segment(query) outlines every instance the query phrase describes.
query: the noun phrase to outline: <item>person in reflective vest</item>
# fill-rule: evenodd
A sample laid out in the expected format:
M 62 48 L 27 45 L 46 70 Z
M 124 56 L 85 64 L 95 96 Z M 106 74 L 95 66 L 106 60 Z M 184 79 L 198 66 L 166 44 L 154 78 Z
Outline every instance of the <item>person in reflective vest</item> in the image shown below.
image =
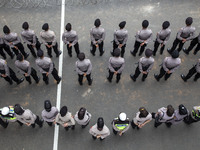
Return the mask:
M 200 106 L 194 106 L 192 111 L 191 112 L 189 116 L 189 119 L 188 120 L 184 120 L 185 123 L 188 124 L 189 124 L 200 121 Z

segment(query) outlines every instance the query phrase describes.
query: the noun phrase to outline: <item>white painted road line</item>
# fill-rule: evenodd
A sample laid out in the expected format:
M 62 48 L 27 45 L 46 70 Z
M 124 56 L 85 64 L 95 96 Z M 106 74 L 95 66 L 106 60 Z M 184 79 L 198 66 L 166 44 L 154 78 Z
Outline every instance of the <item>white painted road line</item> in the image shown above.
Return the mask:
M 58 72 L 59 76 L 63 77 L 62 76 L 63 60 L 63 51 L 64 53 L 63 48 L 62 35 L 64 32 L 64 27 L 65 11 L 65 0 L 62 0 L 61 11 L 61 21 L 60 36 L 60 49 L 62 52 L 62 53 L 59 57 L 59 65 Z M 57 125 L 55 125 L 54 136 L 53 150 L 57 150 L 58 148 L 58 140 L 59 130 L 59 126 Z M 58 109 L 59 110 L 60 110 L 61 96 L 61 91 L 62 79 L 61 82 L 58 84 L 57 89 L 57 99 L 56 106 Z

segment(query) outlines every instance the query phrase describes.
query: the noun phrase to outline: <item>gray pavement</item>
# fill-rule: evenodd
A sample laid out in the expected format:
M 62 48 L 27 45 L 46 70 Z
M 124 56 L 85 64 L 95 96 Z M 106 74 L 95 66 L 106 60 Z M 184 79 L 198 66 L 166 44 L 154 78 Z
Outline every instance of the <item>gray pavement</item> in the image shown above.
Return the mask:
M 200 130 L 198 129 L 199 123 L 188 126 L 183 123 L 173 126 L 169 130 L 165 125 L 161 125 L 157 130 L 153 126 L 153 121 L 148 124 L 139 131 L 130 128 L 122 137 L 116 136 L 112 133 L 111 122 L 121 111 L 125 111 L 130 119 L 134 117 L 140 106 L 144 106 L 151 112 L 155 112 L 159 108 L 171 104 L 176 108 L 182 103 L 191 111 L 193 105 L 199 105 L 199 82 L 195 82 L 191 79 L 185 84 L 180 77 L 181 73 L 187 73 L 190 68 L 199 58 L 200 54 L 194 55 L 192 53 L 188 56 L 181 52 L 182 65 L 171 77 L 167 82 L 162 79 L 158 82 L 154 79 L 153 74 L 159 72 L 159 66 L 168 54 L 165 49 L 163 56 L 158 54 L 155 58 L 155 64 L 146 81 L 142 82 L 140 76 L 134 84 L 129 76 L 136 68 L 135 64 L 140 57 L 133 57 L 130 55 L 135 39 L 135 34 L 141 27 L 141 22 L 145 19 L 149 20 L 150 24 L 148 28 L 152 28 L 154 40 L 157 32 L 161 29 L 162 21 L 169 20 L 171 23 L 172 34 L 166 48 L 171 46 L 177 32 L 184 24 L 186 17 L 191 16 L 194 20 L 193 26 L 196 26 L 196 35 L 200 30 L 199 20 L 200 18 L 200 5 L 198 0 L 193 0 L 189 1 L 183 0 L 160 0 L 141 1 L 137 0 L 106 0 L 90 1 L 70 1 L 66 0 L 67 2 L 65 10 L 65 24 L 71 21 L 73 29 L 77 31 L 79 39 L 80 50 L 86 53 L 86 56 L 91 59 L 93 66 L 93 70 L 92 74 L 94 81 L 92 86 L 88 86 L 86 81 L 83 86 L 79 86 L 77 79 L 78 77 L 75 71 L 75 62 L 77 59 L 74 50 L 72 59 L 68 56 L 66 46 L 63 47 L 64 52 L 61 102 L 61 106 L 66 105 L 73 114 L 82 106 L 86 107 L 92 115 L 92 119 L 87 128 L 83 129 L 77 125 L 75 131 L 69 130 L 67 133 L 61 126 L 59 130 L 58 149 L 61 150 L 66 149 L 77 150 L 84 149 L 93 150 L 106 149 L 104 150 L 123 149 L 145 149 L 154 150 L 161 149 L 166 150 L 170 149 L 187 150 L 192 148 L 196 149 L 200 147 L 199 140 Z M 7 24 L 13 32 L 21 33 L 21 25 L 24 21 L 28 21 L 31 28 L 35 30 L 38 36 L 43 23 L 48 22 L 52 30 L 56 33 L 58 41 L 60 36 L 60 13 L 61 9 L 59 0 L 58 3 L 51 3 L 45 7 L 30 8 L 31 7 L 16 9 L 11 8 L 6 5 L 0 8 L 0 28 Z M 10 86 L 0 78 L 0 98 L 0 106 L 13 105 L 20 102 L 24 107 L 30 109 L 40 116 L 43 109 L 43 103 L 45 99 L 50 99 L 55 106 L 56 102 L 57 87 L 51 76 L 49 85 L 47 87 L 42 81 L 37 85 L 35 84 L 29 85 L 26 81 L 18 86 L 14 85 Z M 54 131 L 54 127 L 49 127 L 46 123 L 41 130 L 38 126 L 34 129 L 25 126 L 21 127 L 16 123 L 10 123 L 7 129 L 0 128 L 1 150 L 33 150 L 37 149 L 42 150 L 46 150 L 53 149 Z M 125 57 L 126 65 L 120 83 L 116 84 L 114 79 L 112 83 L 106 81 L 108 60 L 112 49 L 113 31 L 118 28 L 118 23 L 123 20 L 127 21 L 126 29 L 129 31 L 129 37 L 126 49 Z M 97 49 L 95 57 L 91 55 L 89 51 L 90 45 L 89 31 L 92 26 L 96 18 L 101 18 L 102 26 L 106 29 L 105 54 L 101 58 Z M 98 141 L 94 141 L 88 131 L 89 129 L 101 115 L 104 119 L 106 124 L 111 131 L 111 135 L 102 142 Z M 14 60 L 7 59 L 9 65 L 16 70 L 14 67 Z M 35 68 L 34 59 L 31 55 L 28 59 Z M 57 67 L 58 65 L 58 58 L 52 57 Z M 153 41 L 146 47 L 153 48 Z M 188 47 L 189 41 L 184 45 Z M 29 51 L 25 44 L 26 51 Z M 47 50 L 42 45 L 43 50 Z M 20 77 L 22 75 L 16 74 Z

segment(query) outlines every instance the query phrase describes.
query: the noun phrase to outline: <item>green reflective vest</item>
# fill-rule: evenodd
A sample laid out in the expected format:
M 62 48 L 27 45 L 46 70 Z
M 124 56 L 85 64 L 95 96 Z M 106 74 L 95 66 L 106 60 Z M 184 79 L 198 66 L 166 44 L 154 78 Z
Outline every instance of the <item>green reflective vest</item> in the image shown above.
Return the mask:
M 16 120 L 15 111 L 14 113 L 14 108 L 10 107 L 12 108 L 8 107 L 10 108 L 9 111 L 8 115 L 4 116 L 3 117 L 1 113 L 0 116 L 0 117 L 4 119 L 11 120 Z M 3 110 L 1 109 L 0 109 L 1 111 Z

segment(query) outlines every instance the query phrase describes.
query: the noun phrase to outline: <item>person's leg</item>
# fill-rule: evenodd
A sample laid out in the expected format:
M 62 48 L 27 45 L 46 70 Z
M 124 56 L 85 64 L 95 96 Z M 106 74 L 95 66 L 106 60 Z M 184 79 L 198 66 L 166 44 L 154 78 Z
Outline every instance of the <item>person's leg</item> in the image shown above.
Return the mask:
M 126 44 L 122 46 L 121 49 L 121 57 L 124 57 L 125 50 Z
M 56 68 L 53 68 L 52 75 L 57 82 L 58 85 L 61 80 L 61 77 L 58 76 L 58 72 Z
M 82 80 L 83 82 L 83 75 L 78 74 L 78 81 L 80 85 L 83 85 Z
M 99 48 L 100 56 L 102 56 L 104 52 L 103 46 L 104 44 L 103 40 L 99 45 Z
M 25 59 L 30 55 L 24 51 L 24 47 L 22 43 L 19 43 L 15 45 L 22 54 L 23 55 Z
M 42 127 L 43 126 L 43 122 L 45 122 L 38 117 L 40 116 L 35 116 L 37 117 L 35 121 L 35 123 L 39 125 L 39 127 Z
M 36 58 L 37 57 L 34 49 L 32 45 L 27 44 L 27 48 L 28 47 L 30 51 L 34 58 L 35 57 Z
M 147 72 L 147 74 L 143 74 L 142 79 L 142 81 L 145 81 L 146 77 L 147 79 L 148 74 Z
M 74 46 L 76 54 L 77 54 L 77 58 L 78 56 L 78 55 L 80 52 L 79 47 L 79 43 L 77 42 Z
M 109 76 L 107 78 L 109 82 L 112 82 L 112 77 L 113 79 L 114 72 L 111 72 L 109 69 Z
M 197 81 L 200 77 L 200 73 L 197 73 L 195 76 L 194 81 Z
M 117 132 L 114 128 L 113 131 L 113 132 L 115 135 L 119 132 L 118 131 Z
M 24 75 L 26 80 L 29 82 L 30 85 L 32 83 L 31 80 L 30 76 L 26 76 Z
M 133 56 L 136 56 L 136 52 L 137 53 L 141 43 L 137 41 L 135 41 L 134 48 L 133 52 L 132 50 L 131 53 Z
M 139 69 L 139 67 L 138 65 L 135 71 L 135 74 L 133 75 L 131 74 L 130 76 L 133 81 L 136 81 L 137 78 L 140 74 L 141 73 Z
M 166 73 L 165 76 L 165 80 L 166 80 L 170 77 L 172 73 L 168 73 L 170 74 Z
M 71 58 L 72 56 L 72 45 L 70 48 L 68 43 L 67 45 L 68 54 Z
M 182 75 L 181 74 L 181 78 L 185 81 L 186 81 L 190 78 L 196 73 L 196 69 L 195 66 L 191 68 L 186 76 Z
M 183 41 L 181 41 L 176 38 L 173 43 L 172 47 L 169 52 L 170 52 L 170 53 L 174 51 L 179 43 L 181 42 Z
M 39 78 L 35 69 L 33 68 L 31 68 L 31 75 L 37 84 L 38 83 L 39 83 L 40 78 Z
M 144 51 L 146 46 L 147 46 L 147 44 L 143 44 L 145 45 L 141 46 L 139 54 L 140 57 L 142 55 Z
M 118 83 L 120 81 L 121 77 L 121 73 L 117 73 L 116 78 L 116 83 Z
M 89 75 L 86 75 L 86 77 L 88 81 L 88 85 L 91 85 L 92 83 L 92 81 L 91 74 L 87 74 Z
M 48 85 L 49 83 L 49 79 L 47 75 L 45 74 L 47 73 L 42 73 L 43 79 L 44 82 L 46 82 L 44 83 Z
M 5 59 L 6 59 L 6 55 L 3 51 L 3 46 L 2 48 L 0 44 L 0 55 Z
M 93 42 L 91 42 L 91 50 L 90 51 L 93 56 L 95 56 L 96 49 L 96 45 L 93 44 Z
M 160 72 L 160 74 L 159 75 L 155 75 L 154 73 L 154 77 L 155 77 L 157 81 L 159 81 L 161 77 L 162 78 L 166 73 L 166 71 L 162 68 L 164 67 L 161 67 Z
M 11 51 L 9 46 L 5 44 L 3 44 L 3 47 L 4 49 L 11 58 L 12 60 L 14 57 L 14 53 L 12 52 Z
M 52 58 L 52 48 L 50 46 L 50 48 L 46 46 L 48 56 L 51 58 Z
M 177 50 L 178 50 L 179 53 L 182 49 L 184 44 L 181 40 L 181 42 L 179 42 L 179 46 Z
M 154 44 L 154 48 L 153 55 L 156 56 L 156 53 L 160 44 L 157 40 L 156 40 Z
M 196 55 L 197 53 L 200 49 L 200 43 L 198 43 L 197 47 L 195 49 L 193 54 Z
M 8 124 L 8 122 L 3 121 L 0 117 L 0 123 L 2 127 L 7 128 Z
M 10 75 L 11 79 L 13 80 L 18 84 L 19 84 L 25 80 L 23 78 L 19 79 L 17 77 L 14 71 L 10 68 L 9 67 Z
M 165 45 L 163 45 L 160 49 L 160 54 L 162 55 L 165 48 Z

